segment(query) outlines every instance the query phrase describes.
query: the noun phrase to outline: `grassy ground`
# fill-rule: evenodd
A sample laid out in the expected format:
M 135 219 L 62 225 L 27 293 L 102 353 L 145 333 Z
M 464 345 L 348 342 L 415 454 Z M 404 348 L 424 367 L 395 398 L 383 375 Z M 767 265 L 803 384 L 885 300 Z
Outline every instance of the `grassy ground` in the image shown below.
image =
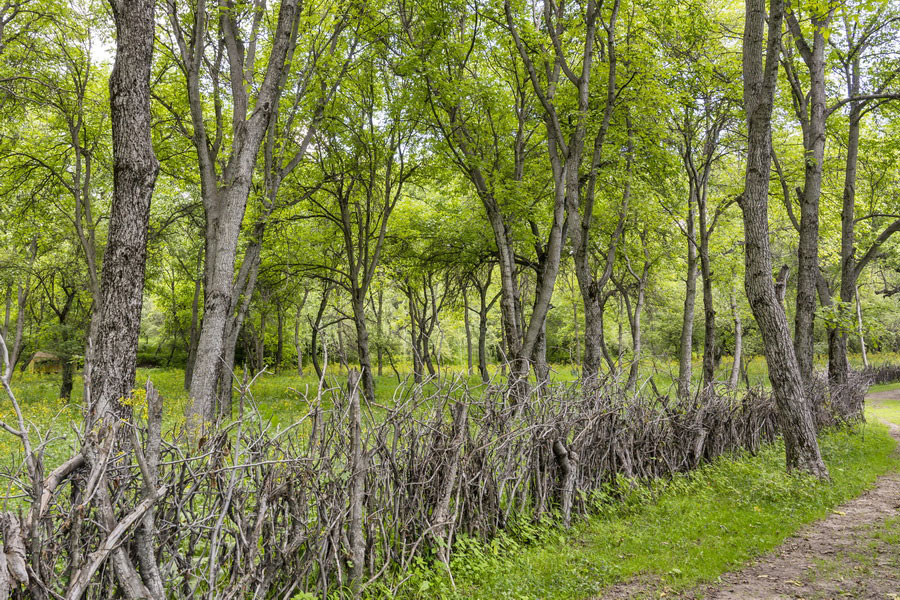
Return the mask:
M 879 419 L 892 422 L 896 424 L 900 425 L 900 401 L 892 400 L 882 400 L 875 406 L 869 406 L 867 410 L 867 416 L 871 419 Z M 874 386 L 870 389 L 870 393 L 882 392 L 891 390 L 900 389 L 900 383 L 889 384 Z
M 833 480 L 829 485 L 803 477 L 786 475 L 782 445 L 771 445 L 755 456 L 744 454 L 719 460 L 687 475 L 630 491 L 621 502 L 606 504 L 598 515 L 565 532 L 557 529 L 525 528 L 520 536 L 496 540 L 487 546 L 472 543 L 452 561 L 452 578 L 443 570 L 422 570 L 405 587 L 408 598 L 561 599 L 590 598 L 614 583 L 647 580 L 677 596 L 678 591 L 714 580 L 722 574 L 773 548 L 805 524 L 823 517 L 829 510 L 869 488 L 878 476 L 900 466 L 891 454 L 895 444 L 883 425 L 871 422 L 852 431 L 831 431 L 819 440 Z M 900 402 L 893 400 L 868 413 L 869 418 L 891 418 L 900 424 Z M 896 526 L 883 534 L 896 535 Z

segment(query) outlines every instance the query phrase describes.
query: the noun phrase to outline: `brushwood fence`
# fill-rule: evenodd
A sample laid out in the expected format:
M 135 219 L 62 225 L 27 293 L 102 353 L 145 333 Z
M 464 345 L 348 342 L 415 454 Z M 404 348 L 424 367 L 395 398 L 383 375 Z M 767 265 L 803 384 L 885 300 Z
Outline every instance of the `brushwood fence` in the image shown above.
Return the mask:
M 470 388 L 460 379 L 399 388 L 392 402 L 384 406 L 362 402 L 353 376 L 350 388 L 321 391 L 309 399 L 307 416 L 289 428 L 277 430 L 253 413 L 250 390 L 241 389 L 245 414 L 233 423 L 220 425 L 207 435 L 161 432 L 163 400 L 148 383 L 146 417 L 110 423 L 104 431 L 79 431 L 81 450 L 50 473 L 43 472 L 41 443 L 30 444 L 28 423 L 3 428 L 21 437 L 30 453 L 22 469 L 7 473 L 6 501 L 19 507 L 1 514 L 3 550 L 0 554 L 0 598 L 290 598 L 301 594 L 361 596 L 374 582 L 399 581 L 418 556 L 448 562 L 458 533 L 488 539 L 517 519 L 557 519 L 564 524 L 591 509 L 591 495 L 623 477 L 638 481 L 686 471 L 725 453 L 742 449 L 754 452 L 778 434 L 773 399 L 761 389 L 741 393 L 710 387 L 689 400 L 624 395 L 619 387 L 599 381 L 588 388 L 554 385 L 513 403 L 505 386 Z M 855 375 L 850 383 L 836 390 L 819 381 L 810 391 L 819 428 L 858 419 L 869 375 Z

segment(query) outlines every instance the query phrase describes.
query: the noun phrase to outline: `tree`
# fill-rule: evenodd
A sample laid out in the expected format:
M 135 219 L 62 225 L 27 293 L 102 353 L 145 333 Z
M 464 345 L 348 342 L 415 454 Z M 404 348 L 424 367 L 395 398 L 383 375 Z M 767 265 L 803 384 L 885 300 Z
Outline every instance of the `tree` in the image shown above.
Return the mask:
M 109 137 L 107 132 L 108 114 L 100 108 L 106 103 L 106 91 L 100 84 L 105 66 L 96 64 L 91 54 L 94 40 L 101 27 L 94 13 L 96 5 L 91 0 L 58 6 L 59 11 L 29 43 L 41 49 L 28 52 L 40 52 L 40 68 L 20 86 L 19 93 L 25 116 L 43 126 L 16 129 L 2 152 L 2 160 L 10 175 L 8 183 L 16 187 L 27 185 L 32 201 L 39 200 L 71 225 L 86 267 L 88 288 L 94 306 L 85 355 L 89 356 L 94 346 L 102 302 L 100 284 L 101 255 L 106 211 L 104 192 L 108 189 Z
M 504 5 L 507 26 L 524 64 L 530 82 L 539 101 L 546 132 L 547 153 L 555 186 L 555 202 L 564 205 L 568 220 L 568 233 L 574 247 L 574 265 L 585 308 L 585 340 L 582 378 L 587 382 L 597 377 L 601 364 L 602 290 L 611 277 L 617 247 L 625 222 L 630 193 L 630 181 L 626 180 L 618 224 L 611 236 L 600 275 L 595 275 L 592 231 L 598 171 L 601 165 L 614 110 L 621 91 L 617 78 L 618 64 L 616 30 L 620 3 L 616 0 L 606 15 L 600 3 L 588 2 L 582 15 L 580 7 L 544 2 L 539 24 L 533 23 L 525 36 L 519 34 L 523 19 L 514 16 L 511 3 L 507 0 Z M 591 103 L 592 77 L 605 76 L 605 85 L 602 89 L 602 108 Z M 593 144 L 584 167 L 585 149 L 589 123 L 595 113 L 600 113 L 599 125 L 593 133 Z M 575 110 L 564 112 L 560 105 L 571 101 L 564 93 L 566 86 L 572 86 L 576 104 Z M 537 29 L 548 34 L 548 42 L 529 45 L 525 39 L 535 39 Z M 629 125 L 628 157 L 626 169 L 630 174 L 632 145 Z M 574 63 L 568 59 L 576 39 L 579 50 Z M 537 59 L 545 65 L 545 74 L 540 74 L 536 66 Z M 598 57 L 595 49 L 599 44 L 606 52 Z M 594 66 L 598 61 L 604 65 L 597 74 Z M 558 266 L 545 275 L 555 278 Z M 568 40 L 564 48 L 563 36 Z
M 865 267 L 880 253 L 885 243 L 900 230 L 900 220 L 890 209 L 882 211 L 879 206 L 860 219 L 857 215 L 857 185 L 860 142 L 863 119 L 891 100 L 900 99 L 896 86 L 898 73 L 896 61 L 885 70 L 880 63 L 880 47 L 896 38 L 900 16 L 888 1 L 876 4 L 874 10 L 859 17 L 848 14 L 843 15 L 843 33 L 831 42 L 836 48 L 841 74 L 844 80 L 846 96 L 828 108 L 827 114 L 832 115 L 845 105 L 849 105 L 846 154 L 842 195 L 839 298 L 844 307 L 857 300 L 858 280 Z M 847 328 L 838 328 L 830 333 L 829 356 L 829 378 L 836 383 L 846 383 L 849 377 L 850 367 L 847 352 Z M 871 229 L 869 245 L 863 251 L 858 250 L 859 238 L 857 230 L 859 222 L 866 222 Z M 872 87 L 865 90 L 866 83 Z
M 264 24 L 265 4 L 260 1 L 244 8 L 223 2 L 209 9 L 205 0 L 197 0 L 184 15 L 175 1 L 168 3 L 168 22 L 175 49 L 170 53 L 184 75 L 192 131 L 188 131 L 178 110 L 172 105 L 171 111 L 183 132 L 192 139 L 200 171 L 201 194 L 206 214 L 206 258 L 204 278 L 204 312 L 190 388 L 192 413 L 205 420 L 213 421 L 220 384 L 230 399 L 230 380 L 222 376 L 228 338 L 227 324 L 235 307 L 234 280 L 238 243 L 259 150 L 282 92 L 286 70 L 290 68 L 290 56 L 296 45 L 300 15 L 297 0 L 283 0 L 280 4 L 276 25 L 270 36 L 272 42 L 263 72 L 257 72 L 260 30 Z M 209 127 L 207 117 L 209 96 L 201 82 L 205 77 L 211 82 L 215 117 L 213 129 Z M 229 89 L 230 123 L 226 124 L 221 94 L 226 81 Z M 248 19 L 250 32 L 240 28 Z M 253 98 L 249 92 L 259 89 Z M 215 58 L 207 59 L 211 50 Z
M 797 284 L 794 345 L 802 379 L 805 385 L 809 385 L 813 371 L 813 342 L 816 288 L 819 275 L 819 211 L 826 140 L 826 31 L 830 28 L 836 6 L 835 2 L 829 1 L 811 4 L 810 22 L 813 30 L 811 43 L 803 31 L 797 13 L 788 0 L 785 6 L 785 18 L 794 43 L 808 69 L 809 91 L 805 92 L 793 67 L 789 47 L 785 47 L 783 63 L 791 88 L 795 111 L 801 124 L 805 152 L 804 159 L 804 187 L 798 194 L 800 205 Z
M 748 299 L 762 335 L 770 378 L 784 438 L 788 469 L 806 472 L 823 479 L 828 478 L 828 472 L 820 454 L 810 404 L 806 402 L 805 389 L 793 347 L 784 310 L 777 297 L 773 280 L 769 242 L 768 197 L 771 162 L 771 129 L 775 90 L 777 85 L 781 34 L 784 13 L 782 0 L 770 0 L 768 15 L 765 0 L 748 0 L 746 4 L 743 49 L 744 104 L 748 121 L 747 160 L 744 192 L 739 202 L 743 214 L 745 233 L 745 287 Z
M 334 273 L 334 278 L 350 294 L 364 394 L 371 401 L 376 400 L 366 312 L 370 289 L 383 254 L 391 213 L 408 188 L 410 180 L 418 169 L 415 137 L 416 107 L 402 82 L 391 76 L 381 56 L 368 54 L 356 66 L 357 74 L 345 80 L 337 103 L 327 110 L 328 119 L 318 137 L 319 165 L 326 178 L 321 191 L 311 197 L 312 212 L 337 230 L 343 244 L 344 262 Z
M 559 266 L 564 238 L 565 206 L 563 194 L 546 192 L 545 180 L 538 175 L 547 167 L 536 165 L 536 153 L 541 144 L 540 123 L 533 118 L 536 101 L 517 50 L 504 39 L 478 35 L 482 20 L 492 15 L 458 6 L 431 7 L 423 4 L 416 11 L 403 3 L 397 8 L 408 57 L 403 74 L 417 75 L 423 89 L 432 132 L 442 142 L 435 147 L 469 180 L 486 213 L 496 247 L 501 290 L 500 307 L 513 399 L 525 397 L 528 373 L 536 365 L 535 375 L 540 379 L 547 375 L 540 354 L 550 300 Z M 540 248 L 533 262 L 540 275 L 535 278 L 534 302 L 530 316 L 523 310 L 519 269 L 523 246 L 529 254 Z M 516 244 L 522 237 L 531 238 L 531 244 Z M 547 218 L 528 219 L 535 213 Z M 490 28 L 490 36 L 503 33 Z M 491 16 L 499 22 L 502 15 Z
M 91 394 L 86 400 L 90 422 L 102 418 L 109 410 L 122 417 L 129 417 L 130 405 L 120 400 L 129 397 L 134 383 L 143 294 L 150 205 L 159 167 L 151 142 L 150 77 L 154 40 L 155 0 L 110 0 L 116 27 L 116 59 L 109 81 L 113 160 L 113 198 L 101 280 L 100 315 L 90 369 L 86 369 L 86 389 Z M 162 585 L 157 572 L 153 582 L 161 594 Z

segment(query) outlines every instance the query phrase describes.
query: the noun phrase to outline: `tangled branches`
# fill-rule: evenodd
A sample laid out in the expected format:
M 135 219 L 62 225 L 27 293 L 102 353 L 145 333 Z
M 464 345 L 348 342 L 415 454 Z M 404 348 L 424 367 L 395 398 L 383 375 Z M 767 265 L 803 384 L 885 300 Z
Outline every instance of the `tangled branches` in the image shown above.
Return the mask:
M 600 381 L 588 388 L 556 386 L 512 405 L 499 385 L 471 388 L 461 379 L 399 388 L 388 405 L 368 405 L 360 400 L 357 378 L 351 377 L 349 389 L 320 390 L 316 397 L 300 399 L 310 407 L 304 418 L 287 429 L 275 429 L 253 412 L 249 389 L 240 390 L 249 412 L 205 436 L 161 434 L 162 401 L 150 385 L 147 390 L 149 410 L 146 422 L 116 422 L 103 435 L 91 430 L 81 434 L 82 451 L 44 477 L 40 452 L 32 450 L 31 472 L 14 474 L 15 490 L 26 516 L 5 513 L 2 523 L 4 546 L 0 561 L 0 597 L 105 598 L 116 592 L 128 598 L 289 598 L 303 591 L 324 597 L 337 589 L 359 596 L 377 581 L 399 581 L 417 556 L 447 562 L 459 532 L 487 539 L 517 519 L 557 518 L 564 523 L 590 510 L 592 493 L 623 476 L 634 481 L 670 476 L 737 449 L 755 450 L 778 435 L 771 396 L 758 390 L 739 395 L 710 388 L 688 401 L 626 395 L 621 388 Z M 813 390 L 820 427 L 857 418 L 865 385 L 861 377 L 837 393 L 821 386 Z

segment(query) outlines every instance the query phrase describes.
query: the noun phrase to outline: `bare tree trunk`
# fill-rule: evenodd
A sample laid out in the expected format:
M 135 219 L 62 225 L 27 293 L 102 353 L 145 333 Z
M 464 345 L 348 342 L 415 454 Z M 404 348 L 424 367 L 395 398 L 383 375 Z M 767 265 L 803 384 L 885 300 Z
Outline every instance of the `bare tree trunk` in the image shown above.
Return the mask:
M 573 358 L 576 365 L 581 365 L 581 342 L 579 334 L 578 304 L 573 298 L 573 332 L 574 354 Z
M 410 287 L 407 294 L 408 298 L 410 321 L 410 333 L 411 349 L 413 365 L 413 374 L 415 383 L 421 383 L 423 376 L 423 360 L 420 345 L 420 337 L 417 330 L 417 322 L 415 302 L 413 296 L 412 288 Z
M 326 284 L 323 288 L 319 306 L 317 311 L 315 320 L 312 324 L 310 351 L 310 355 L 317 378 L 321 379 L 323 376 L 323 367 L 319 365 L 318 354 L 318 340 L 323 317 L 326 309 L 330 292 L 332 288 Z
M 379 289 L 378 294 L 378 299 L 376 317 L 376 331 L 378 336 L 377 351 L 376 349 L 377 354 L 376 358 L 377 362 L 377 374 L 380 378 L 383 374 L 383 365 L 384 343 L 385 343 L 383 327 L 383 299 L 384 293 L 382 289 Z
M 531 361 L 536 381 L 539 388 L 545 385 L 549 382 L 550 371 L 546 355 L 546 318 L 541 324 L 537 339 L 532 350 Z M 538 302 L 538 293 L 542 286 L 542 275 L 539 270 L 536 275 L 535 292 L 535 302 Z M 543 260 L 543 251 L 539 256 Z M 533 309 L 539 308 L 534 305 Z
M 705 386 L 712 384 L 715 380 L 716 352 L 716 314 L 714 306 L 709 240 L 711 233 L 707 220 L 707 187 L 704 179 L 702 188 L 698 195 L 698 210 L 700 242 L 699 252 L 700 266 L 702 277 L 702 286 L 704 310 L 704 347 L 702 367 L 702 381 Z
M 860 299 L 858 285 L 855 291 L 855 298 L 857 321 L 858 334 L 864 368 L 869 368 L 869 363 L 866 346 L 864 332 L 864 325 L 862 316 Z
M 343 325 L 340 321 L 336 325 L 336 335 L 338 343 L 338 351 L 339 365 L 347 369 L 349 374 L 349 364 L 344 343 L 343 334 Z
M 362 386 L 366 399 L 370 402 L 375 402 L 375 385 L 371 361 L 371 356 L 369 346 L 369 338 L 365 312 L 365 302 L 364 291 L 357 291 L 352 301 L 355 327 L 357 335 L 357 349 L 359 356 L 359 360 L 361 371 Z
M 731 307 L 734 321 L 734 329 L 735 345 L 732 368 L 729 379 L 729 386 L 733 389 L 737 387 L 740 374 L 743 348 L 743 328 L 740 314 L 733 289 L 730 296 Z
M 302 311 L 302 305 L 298 303 L 294 324 L 294 334 L 293 338 L 295 350 L 297 358 L 296 362 L 297 368 L 297 373 L 299 377 L 303 377 L 303 355 L 300 340 L 300 323 Z
M 275 372 L 278 372 L 281 363 L 283 359 L 284 345 L 284 312 L 280 301 L 276 301 L 277 328 L 276 351 L 275 349 L 274 363 L 273 367 Z
M 265 340 L 267 325 L 268 310 L 265 308 L 268 303 L 266 296 L 264 295 L 261 303 L 263 307 L 260 316 L 260 328 L 256 342 L 256 371 L 259 372 L 265 368 Z
M 280 96 L 284 70 L 288 68 L 286 59 L 295 39 L 298 0 L 283 0 L 280 5 L 265 77 L 257 95 L 254 111 L 249 112 L 248 87 L 243 80 L 245 54 L 236 33 L 237 27 L 234 14 L 224 14 L 221 19 L 230 68 L 240 79 L 231 81 L 234 109 L 234 126 L 232 150 L 222 177 L 216 175 L 216 162 L 211 156 L 204 120 L 203 103 L 199 90 L 202 46 L 206 42 L 204 32 L 196 32 L 192 48 L 178 35 L 187 76 L 192 120 L 195 131 L 194 140 L 200 161 L 201 187 L 207 222 L 207 243 L 204 315 L 190 388 L 191 403 L 190 412 L 208 421 L 214 420 L 216 401 L 223 368 L 230 368 L 233 362 L 233 348 L 228 352 L 229 342 L 236 337 L 236 332 L 228 332 L 237 300 L 233 292 L 238 241 L 259 149 Z M 174 29 L 181 33 L 181 25 L 172 7 L 170 17 Z
M 31 253 L 24 284 L 18 282 L 16 296 L 17 300 L 16 329 L 12 347 L 10 350 L 9 360 L 12 367 L 10 371 L 10 380 L 20 359 L 23 345 L 25 320 L 27 305 L 31 290 L 31 271 L 37 256 L 37 242 L 33 240 L 31 246 Z M 8 322 L 9 302 L 7 302 L 7 315 L 4 325 L 4 339 L 6 339 L 6 330 L 8 326 Z
M 640 361 L 642 349 L 642 336 L 641 321 L 645 298 L 646 279 L 644 278 L 638 282 L 638 288 L 633 311 L 629 310 L 629 320 L 632 338 L 632 350 L 633 354 L 625 389 L 630 390 L 634 389 L 639 375 Z
M 489 303 L 487 299 L 488 288 L 490 284 L 490 275 L 487 281 L 484 285 L 478 284 L 479 298 L 479 309 L 478 313 L 479 317 L 478 336 L 478 360 L 479 372 L 484 383 L 488 382 L 490 378 L 487 366 L 487 343 L 488 317 L 490 309 L 497 297 Z
M 698 275 L 697 262 L 697 252 L 695 234 L 695 196 L 697 191 L 692 181 L 688 207 L 686 230 L 688 239 L 687 246 L 687 270 L 685 284 L 685 294 L 679 354 L 679 371 L 677 391 L 679 397 L 686 398 L 690 396 L 692 385 L 692 357 L 693 333 L 696 293 L 696 284 Z
M 85 390 L 89 426 L 110 411 L 123 418 L 130 417 L 130 406 L 118 400 L 130 396 L 134 383 L 142 304 L 150 205 L 159 166 L 151 142 L 150 77 L 155 26 L 154 13 L 155 3 L 151 0 L 112 0 L 111 4 L 116 23 L 116 58 L 109 82 L 113 148 L 113 199 L 101 281 L 102 313 L 93 347 L 91 375 Z
M 358 597 L 363 581 L 362 577 L 364 572 L 366 543 L 363 525 L 363 509 L 367 460 L 362 438 L 360 400 L 359 392 L 360 374 L 351 369 L 348 373 L 348 382 L 350 402 L 349 410 L 350 426 L 350 459 L 349 510 L 348 536 L 351 580 L 353 588 L 354 597 Z
M 466 341 L 467 373 L 470 376 L 473 372 L 473 356 L 472 339 L 469 315 L 469 307 L 467 289 L 464 288 L 463 292 L 464 310 L 464 322 Z
M 798 263 L 794 345 L 802 380 L 807 386 L 811 380 L 813 372 L 814 323 L 818 269 L 819 205 L 822 187 L 822 176 L 826 139 L 825 30 L 829 25 L 834 8 L 827 8 L 825 14 L 812 14 L 813 38 L 812 48 L 805 40 L 797 18 L 788 3 L 786 20 L 797 47 L 808 69 L 810 81 L 808 94 L 804 97 L 795 91 L 796 103 L 801 113 L 801 123 L 804 127 L 805 166 L 804 187 L 800 195 L 800 221 L 798 251 Z
M 842 224 L 841 237 L 841 272 L 840 297 L 842 304 L 851 300 L 851 290 L 855 295 L 856 283 L 860 272 L 856 257 L 855 214 L 856 184 L 860 134 L 860 122 L 862 115 L 857 103 L 852 103 L 849 118 L 847 155 L 845 168 L 841 220 Z M 850 369 L 848 354 L 848 341 L 846 332 L 839 330 L 835 334 L 834 347 L 830 348 L 829 365 L 829 378 L 834 384 L 845 384 L 849 377 Z M 855 90 L 851 87 L 851 93 Z
M 748 124 L 748 154 L 744 193 L 740 201 L 745 229 L 746 290 L 749 302 L 761 331 L 768 365 L 768 369 L 785 444 L 788 469 L 803 471 L 824 479 L 828 478 L 828 472 L 819 451 L 811 408 L 805 397 L 805 390 L 790 335 L 787 319 L 775 293 L 772 271 L 767 209 L 771 163 L 771 125 L 775 89 L 777 84 L 783 13 L 783 0 L 771 0 L 767 19 L 765 0 L 746 0 L 743 40 L 744 101 Z M 763 63 L 763 45 L 767 46 Z M 764 33 L 768 21 L 768 36 Z
M 632 268 L 630 260 L 625 256 L 626 267 L 631 277 L 635 280 L 637 285 L 635 302 L 632 310 L 629 300 L 623 285 L 621 292 L 626 301 L 632 338 L 632 348 L 633 354 L 628 379 L 626 383 L 626 390 L 634 389 L 639 375 L 640 361 L 642 349 L 642 336 L 641 319 L 645 302 L 646 290 L 652 264 L 650 252 L 647 246 L 648 232 L 646 228 L 640 234 L 643 248 L 644 260 L 640 275 Z
M 74 370 L 73 357 L 64 355 L 60 357 L 61 363 L 61 380 L 59 392 L 59 398 L 63 399 L 67 401 L 71 400 L 71 395 L 73 388 Z

